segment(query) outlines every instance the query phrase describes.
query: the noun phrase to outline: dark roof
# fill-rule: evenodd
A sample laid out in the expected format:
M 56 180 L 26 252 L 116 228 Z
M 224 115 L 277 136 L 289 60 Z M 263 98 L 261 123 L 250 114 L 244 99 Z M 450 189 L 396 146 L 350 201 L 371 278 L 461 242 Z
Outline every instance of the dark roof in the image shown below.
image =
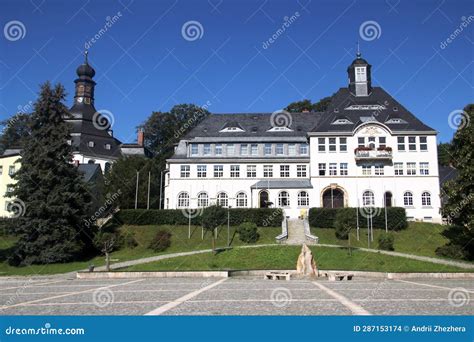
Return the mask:
M 91 181 L 96 174 L 102 172 L 99 164 L 80 164 L 78 165 L 78 169 L 83 175 L 84 181 L 87 182 Z
M 439 165 L 439 181 L 441 186 L 448 181 L 453 179 L 457 177 L 458 173 L 457 169 L 454 168 L 450 166 L 447 166 Z
M 409 111 L 391 96 L 386 91 L 380 87 L 373 87 L 369 96 L 356 96 L 351 93 L 348 88 L 341 88 L 333 96 L 326 112 L 317 123 L 311 131 L 316 132 L 351 132 L 363 122 L 364 118 L 373 117 L 373 119 L 385 125 L 390 129 L 394 131 L 419 131 L 434 132 L 434 129 L 426 125 L 418 119 Z M 344 109 L 352 105 L 382 105 L 386 109 L 380 109 L 354 110 Z M 332 125 L 332 123 L 339 118 L 346 118 L 354 123 L 353 124 L 337 125 Z M 397 124 L 395 123 L 385 123 L 389 120 L 394 118 L 403 119 L 406 123 Z
M 275 126 L 278 126 L 278 122 L 275 116 L 279 114 L 265 113 L 212 114 L 208 116 L 186 135 L 183 139 L 188 140 L 198 137 L 294 137 L 305 137 L 309 129 L 317 123 L 322 113 L 312 112 L 310 113 L 283 113 L 280 115 L 289 115 L 288 119 L 290 131 L 268 132 L 268 130 Z M 241 127 L 245 132 L 220 132 L 224 127 Z M 272 125 L 272 121 L 277 123 Z

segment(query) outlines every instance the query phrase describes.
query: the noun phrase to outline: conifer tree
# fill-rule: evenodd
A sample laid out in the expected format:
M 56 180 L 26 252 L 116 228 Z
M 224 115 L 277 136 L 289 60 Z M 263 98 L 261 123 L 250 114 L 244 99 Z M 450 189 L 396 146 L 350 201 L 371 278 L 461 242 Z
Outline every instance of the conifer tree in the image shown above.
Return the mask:
M 53 89 L 48 81 L 41 87 L 40 96 L 34 106 L 30 124 L 30 135 L 25 139 L 21 156 L 21 167 L 14 176 L 17 182 L 11 195 L 21 206 L 18 219 L 11 220 L 11 230 L 18 238 L 8 262 L 13 265 L 45 264 L 77 260 L 86 254 L 93 242 L 93 231 L 84 224 L 91 207 L 91 196 L 87 191 L 81 174 L 71 162 L 72 158 L 71 147 L 67 142 L 69 138 L 69 125 L 62 119 L 68 115 L 68 111 L 63 103 L 65 96 L 64 87 L 58 84 Z

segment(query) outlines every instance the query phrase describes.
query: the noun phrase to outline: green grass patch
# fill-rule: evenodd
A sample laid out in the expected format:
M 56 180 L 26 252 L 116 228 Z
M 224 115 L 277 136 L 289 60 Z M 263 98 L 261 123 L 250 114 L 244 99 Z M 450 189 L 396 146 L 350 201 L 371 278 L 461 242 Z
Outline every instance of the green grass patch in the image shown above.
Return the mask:
M 408 228 L 404 230 L 393 232 L 395 240 L 394 247 L 396 252 L 400 252 L 405 253 L 423 256 L 438 257 L 435 253 L 435 249 L 445 244 L 448 240 L 440 234 L 446 229 L 446 226 L 437 224 L 416 222 L 410 222 Z M 335 244 L 344 246 L 348 246 L 348 240 L 338 240 L 335 236 L 335 230 L 331 228 L 311 228 L 313 234 L 319 237 L 319 242 L 323 244 Z M 360 229 L 360 240 L 357 241 L 355 229 L 352 229 L 350 238 L 352 246 L 368 248 L 367 229 Z M 371 244 L 371 248 L 378 248 L 378 236 L 386 230 L 374 229 L 374 240 Z
M 132 232 L 139 246 L 133 248 L 124 248 L 111 253 L 111 259 L 115 259 L 112 263 L 149 257 L 164 254 L 197 250 L 211 249 L 211 236 L 209 232 L 205 232 L 203 240 L 201 237 L 201 227 L 191 226 L 191 238 L 188 239 L 188 226 L 124 226 L 120 227 L 120 230 Z M 16 238 L 9 236 L 0 236 L 0 276 L 13 275 L 38 275 L 64 273 L 85 269 L 91 264 L 97 266 L 101 266 L 105 264 L 104 256 L 99 256 L 86 260 L 77 262 L 43 265 L 34 265 L 22 267 L 14 267 L 9 265 L 6 261 L 10 252 L 10 248 L 14 245 Z M 148 248 L 149 243 L 157 231 L 163 229 L 167 229 L 172 233 L 171 246 L 164 252 L 156 253 Z M 269 227 L 263 227 L 258 229 L 261 238 L 255 244 L 260 244 L 275 243 L 275 237 L 281 233 L 281 228 Z M 218 237 L 216 241 L 216 247 L 223 247 L 227 245 L 227 227 L 218 228 Z M 234 237 L 235 227 L 231 227 L 230 232 L 231 246 L 249 245 L 240 241 L 237 234 Z
M 163 260 L 129 267 L 119 271 L 192 271 L 258 269 L 295 269 L 297 259 L 301 249 L 297 246 L 283 246 L 248 248 L 238 248 L 222 252 L 215 255 L 211 253 L 206 253 Z M 335 248 L 310 246 L 319 269 L 372 271 L 391 272 L 466 272 L 473 271 L 454 267 L 381 254 L 354 250 L 350 256 L 347 248 Z

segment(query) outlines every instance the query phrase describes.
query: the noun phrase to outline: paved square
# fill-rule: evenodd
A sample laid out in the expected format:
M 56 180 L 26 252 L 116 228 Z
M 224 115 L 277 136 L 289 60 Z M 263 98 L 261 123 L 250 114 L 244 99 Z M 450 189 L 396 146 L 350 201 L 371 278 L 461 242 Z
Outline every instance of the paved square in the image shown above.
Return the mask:
M 40 280 L 0 279 L 0 315 L 217 315 L 403 315 L 474 315 L 474 284 L 471 280 L 461 279 L 443 279 L 381 280 L 358 278 L 352 281 L 334 282 L 323 280 L 308 280 L 274 281 L 257 278 L 235 277 L 237 278 L 155 278 L 87 280 L 83 279 L 44 279 Z

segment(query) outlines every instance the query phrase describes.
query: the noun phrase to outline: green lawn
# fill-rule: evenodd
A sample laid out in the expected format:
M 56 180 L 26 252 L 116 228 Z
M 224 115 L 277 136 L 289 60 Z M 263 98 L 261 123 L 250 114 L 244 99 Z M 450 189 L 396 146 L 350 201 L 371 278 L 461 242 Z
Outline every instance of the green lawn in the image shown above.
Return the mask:
M 395 243 L 394 245 L 395 251 L 400 252 L 424 256 L 434 257 L 438 257 L 435 253 L 436 248 L 445 244 L 448 240 L 440 234 L 447 227 L 437 224 L 414 222 L 410 222 L 407 229 L 393 233 L 395 237 Z M 335 236 L 334 229 L 320 228 L 311 228 L 313 234 L 319 237 L 319 242 L 325 244 L 334 244 L 348 246 L 348 240 L 338 240 Z M 356 230 L 351 231 L 351 245 L 358 247 L 368 247 L 367 229 L 360 229 L 360 241 L 356 241 Z M 374 229 L 374 239 L 371 248 L 378 248 L 377 237 L 385 230 L 378 229 Z
M 201 228 L 196 226 L 191 226 L 191 238 L 188 239 L 188 226 L 123 226 L 119 229 L 133 232 L 138 244 L 134 249 L 126 248 L 116 251 L 111 254 L 111 258 L 116 262 L 142 258 L 163 254 L 187 251 L 209 249 L 211 248 L 211 238 L 209 233 L 204 234 L 204 239 L 201 239 Z M 5 261 L 8 256 L 9 248 L 14 244 L 15 238 L 8 236 L 0 236 L 0 276 L 5 275 L 19 275 L 52 274 L 69 272 L 87 268 L 91 264 L 98 266 L 104 265 L 105 261 L 103 255 L 89 260 L 79 262 L 44 265 L 36 265 L 21 267 L 12 267 Z M 158 229 L 168 229 L 172 234 L 172 242 L 170 247 L 165 251 L 160 253 L 156 253 L 147 248 L 149 242 Z M 259 228 L 260 239 L 257 244 L 275 243 L 275 237 L 281 233 L 281 228 L 267 227 Z M 218 229 L 217 247 L 226 246 L 227 242 L 227 228 L 223 227 Z M 233 226 L 230 230 L 231 245 L 236 246 L 244 244 L 238 239 L 238 235 L 232 239 L 235 229 Z
M 197 270 L 228 270 L 251 269 L 295 269 L 297 259 L 301 248 L 297 246 L 288 246 L 249 248 L 239 248 L 222 252 L 216 255 L 208 253 L 169 259 L 133 266 L 119 270 L 132 271 L 174 271 Z M 350 256 L 347 248 L 335 248 L 310 246 L 319 268 L 323 269 L 397 272 L 463 272 L 470 271 L 455 267 L 442 265 L 375 253 L 353 250 Z

